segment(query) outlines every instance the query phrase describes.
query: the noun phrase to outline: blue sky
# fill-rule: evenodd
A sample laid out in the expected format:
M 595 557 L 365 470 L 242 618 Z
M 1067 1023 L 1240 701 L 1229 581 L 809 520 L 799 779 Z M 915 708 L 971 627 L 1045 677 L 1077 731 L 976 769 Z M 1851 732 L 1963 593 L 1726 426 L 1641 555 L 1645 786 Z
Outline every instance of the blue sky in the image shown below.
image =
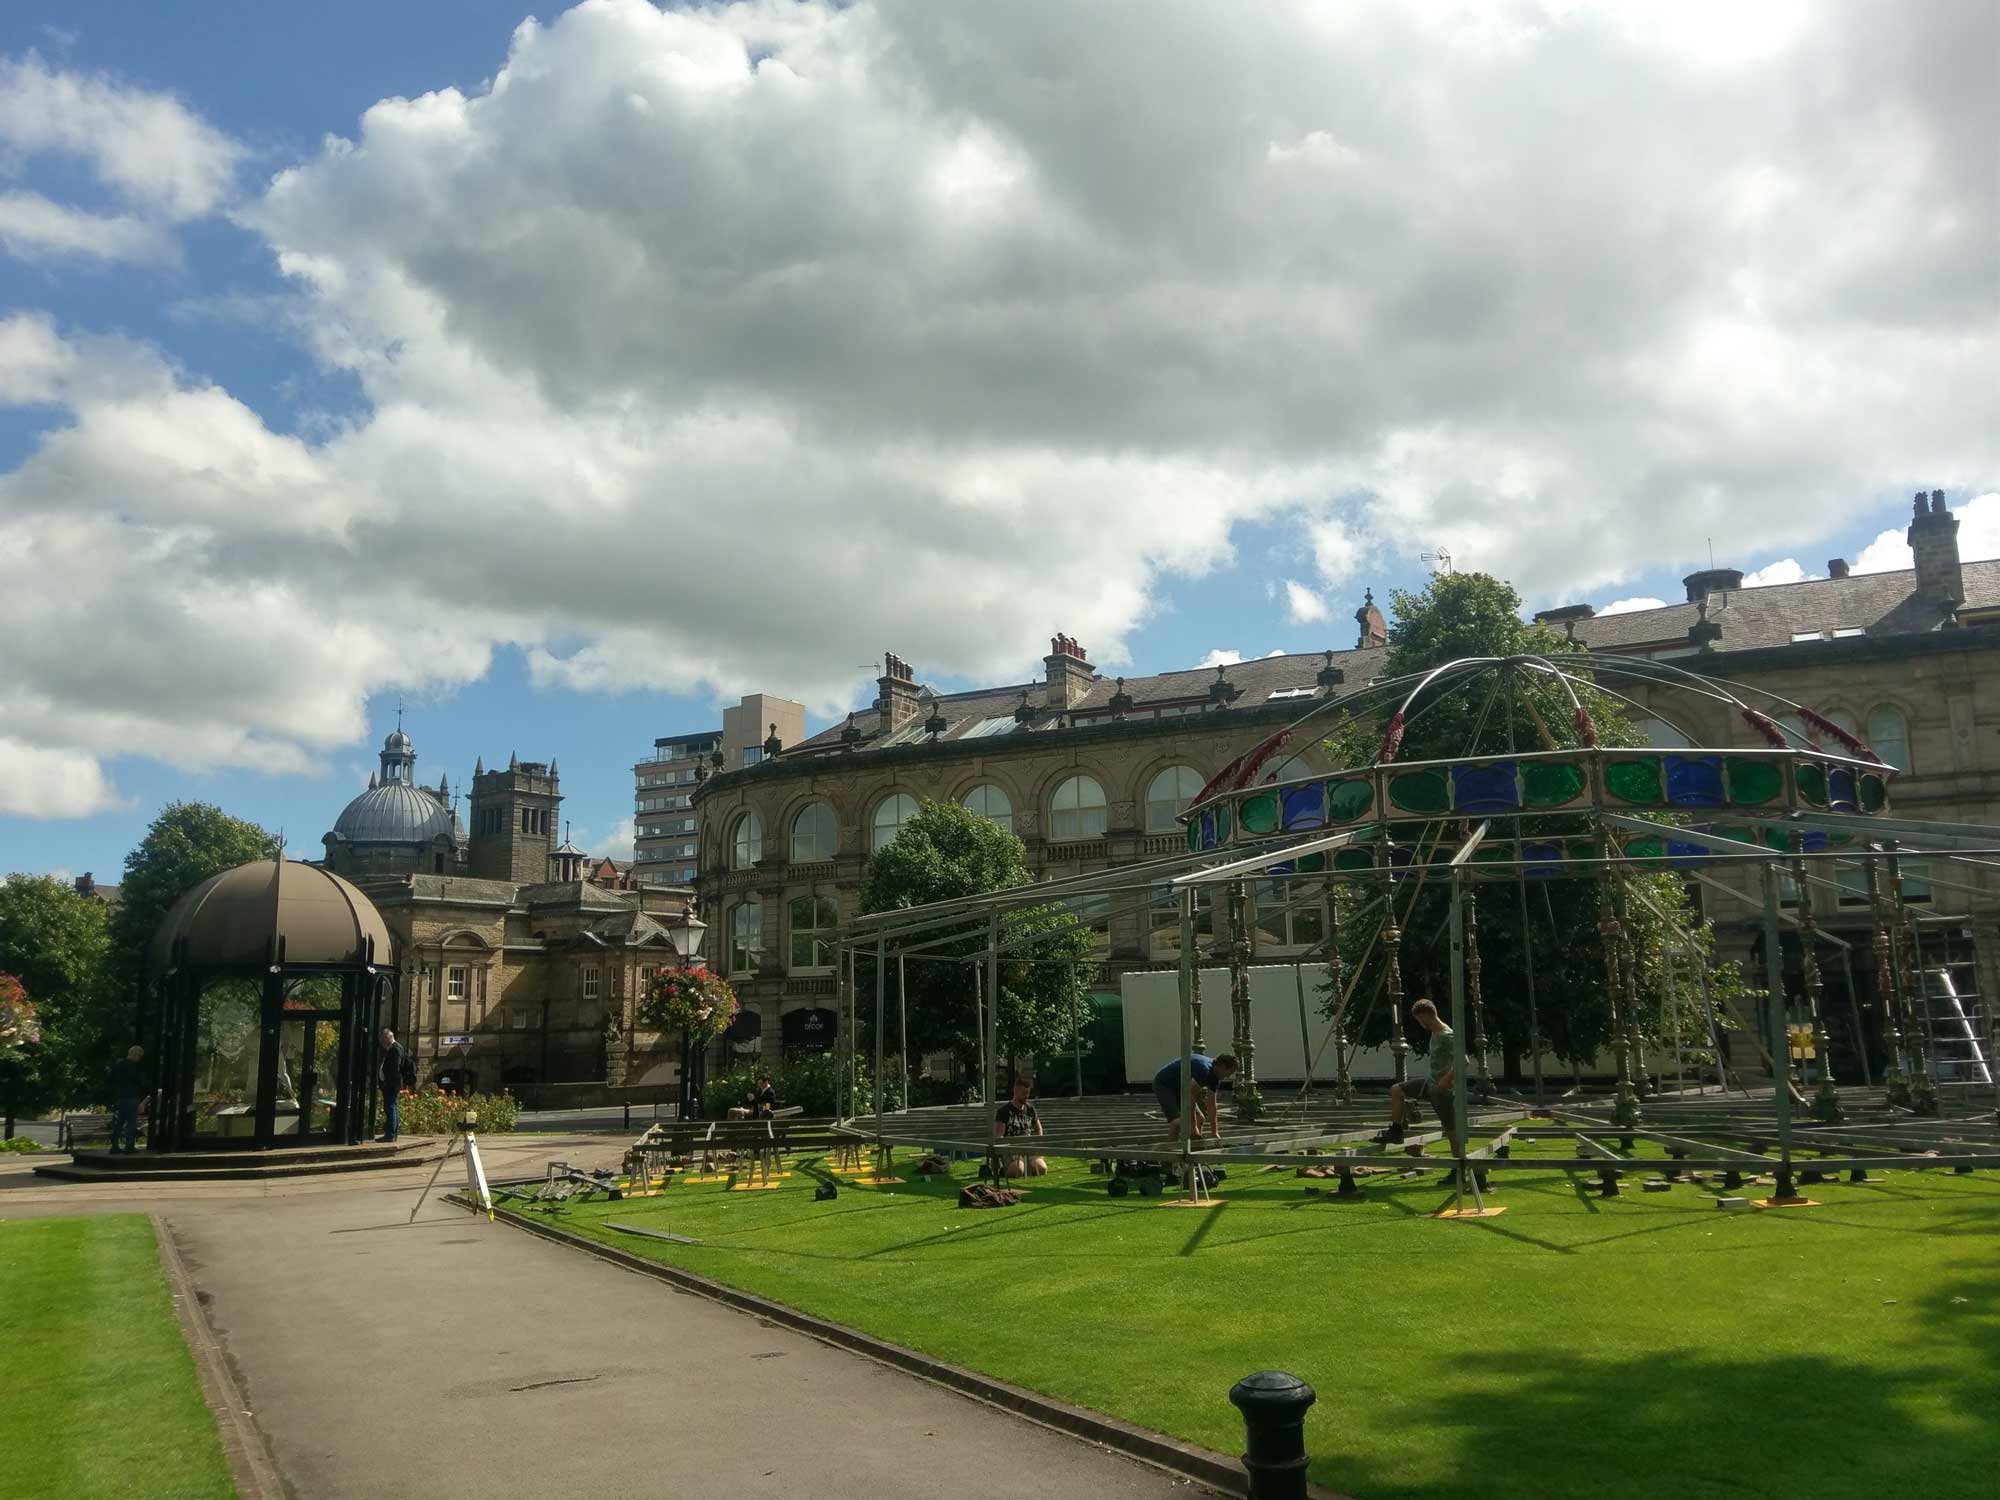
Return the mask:
M 1962 18 L 1834 6 L 1746 28 L 1720 6 L 1656 28 L 1589 6 L 1499 6 L 1507 37 L 1401 14 L 1350 31 L 1277 6 L 1255 17 L 1125 5 L 1011 15 L 903 5 L 752 7 L 681 18 L 613 0 L 516 35 L 519 4 L 15 4 L 0 25 L 0 356 L 23 374 L 0 407 L 0 558 L 11 567 L 13 685 L 0 684 L 0 869 L 114 872 L 162 802 L 199 797 L 270 825 L 308 851 L 365 777 L 401 699 L 424 779 L 467 777 L 475 756 L 559 757 L 578 838 L 602 851 L 631 812 L 631 762 L 657 736 L 710 725 L 745 690 L 804 697 L 816 727 L 869 693 L 861 663 L 895 649 L 942 689 L 1025 675 L 1060 629 L 1119 672 L 1350 643 L 1359 595 L 1421 583 L 1426 550 L 1518 580 L 1530 605 L 1679 597 L 1681 573 L 1715 559 L 1784 582 L 1841 555 L 1891 567 L 1912 489 L 1942 486 L 1966 517 L 1966 555 L 2000 551 L 1993 439 L 1992 110 Z M 1456 102 L 1419 126 L 1370 91 L 1397 71 Z

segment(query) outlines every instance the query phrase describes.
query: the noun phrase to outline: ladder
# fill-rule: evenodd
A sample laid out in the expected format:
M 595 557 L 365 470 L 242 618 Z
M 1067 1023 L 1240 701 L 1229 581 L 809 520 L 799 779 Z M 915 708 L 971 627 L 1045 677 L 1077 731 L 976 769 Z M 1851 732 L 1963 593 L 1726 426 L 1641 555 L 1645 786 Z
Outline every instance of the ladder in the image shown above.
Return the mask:
M 1989 1059 L 1980 1036 L 1984 1007 L 1977 993 L 1961 993 L 1949 969 L 1940 967 L 1921 970 L 1924 1024 L 1933 1048 L 1935 1083 L 1992 1084 L 1994 1080 Z

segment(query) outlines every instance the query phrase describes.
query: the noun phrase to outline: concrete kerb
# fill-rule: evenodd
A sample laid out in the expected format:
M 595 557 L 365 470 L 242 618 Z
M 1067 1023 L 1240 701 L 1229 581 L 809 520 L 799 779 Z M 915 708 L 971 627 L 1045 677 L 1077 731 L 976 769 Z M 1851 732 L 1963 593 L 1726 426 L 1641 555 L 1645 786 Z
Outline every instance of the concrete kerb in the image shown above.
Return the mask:
M 658 1261 L 652 1260 L 503 1208 L 495 1208 L 496 1220 L 745 1312 L 902 1371 L 1013 1414 L 1230 1496 L 1247 1494 L 1247 1477 L 1240 1460 L 972 1371 Z M 1307 1485 L 1308 1500 L 1348 1500 L 1342 1494 L 1318 1485 Z M 458 1192 L 446 1200 L 471 1212 L 482 1212 Z
M 216 1424 L 218 1436 L 239 1500 L 286 1500 L 286 1490 L 261 1432 L 257 1427 L 223 1349 L 213 1332 L 168 1226 L 157 1212 L 149 1217 L 161 1264 L 182 1331 L 194 1363 L 202 1393 Z

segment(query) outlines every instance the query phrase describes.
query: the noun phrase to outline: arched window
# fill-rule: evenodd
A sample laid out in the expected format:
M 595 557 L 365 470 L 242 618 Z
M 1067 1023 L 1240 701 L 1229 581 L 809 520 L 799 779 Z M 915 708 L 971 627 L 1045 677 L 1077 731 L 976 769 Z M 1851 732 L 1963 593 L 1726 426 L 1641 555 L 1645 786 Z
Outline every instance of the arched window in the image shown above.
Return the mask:
M 733 828 L 730 847 L 730 868 L 738 871 L 751 869 L 762 857 L 763 828 L 760 815 L 752 810 L 739 818 Z
M 1630 721 L 1646 746 L 1658 749 L 1682 749 L 1691 747 L 1693 742 L 1685 733 L 1667 720 L 1651 714 L 1635 714 Z M 1803 723 L 1794 715 L 1785 720 L 1791 727 L 1803 729 Z
M 878 851 L 894 841 L 904 824 L 918 812 L 918 804 L 915 798 L 906 793 L 893 793 L 876 805 L 871 826 L 871 852 Z
M 1902 773 L 1911 770 L 1908 723 L 1901 710 L 1890 704 L 1881 704 L 1870 710 L 1865 738 L 1878 756 Z
M 1057 840 L 1074 840 L 1104 836 L 1108 827 L 1105 794 L 1100 784 L 1089 775 L 1076 775 L 1065 780 L 1056 789 L 1051 801 L 1050 836 Z
M 788 904 L 789 970 L 794 973 L 806 970 L 831 969 L 835 963 L 838 914 L 836 903 L 828 897 L 808 895 L 794 898 Z
M 1175 817 L 1189 805 L 1206 780 L 1195 770 L 1186 766 L 1171 766 L 1159 772 L 1150 782 L 1146 795 L 1146 826 L 1148 833 L 1175 832 L 1179 827 Z
M 977 816 L 983 817 L 1010 833 L 1013 828 L 1013 810 L 1010 798 L 1003 789 L 992 783 L 971 788 L 963 798 L 963 805 Z
M 792 824 L 789 859 L 796 864 L 831 860 L 837 851 L 838 840 L 835 816 L 831 805 L 825 802 L 816 802 L 808 805 L 797 814 Z
M 1857 738 L 1861 738 L 1861 732 L 1854 714 L 1846 709 L 1835 708 L 1824 711 L 1822 716 L 1834 725 Z
M 731 910 L 728 927 L 729 937 L 728 970 L 731 975 L 753 974 L 759 962 L 762 944 L 761 903 L 754 899 L 741 902 Z

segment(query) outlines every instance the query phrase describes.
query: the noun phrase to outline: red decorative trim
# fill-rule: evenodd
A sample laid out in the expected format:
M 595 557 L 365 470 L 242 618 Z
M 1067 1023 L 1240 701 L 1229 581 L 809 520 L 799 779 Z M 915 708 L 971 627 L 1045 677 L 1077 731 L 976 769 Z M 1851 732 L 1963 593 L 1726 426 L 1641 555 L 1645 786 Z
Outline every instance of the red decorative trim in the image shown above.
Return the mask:
M 1573 717 L 1573 727 L 1579 736 L 1584 747 L 1595 747 L 1599 744 L 1598 732 L 1593 720 L 1585 707 L 1580 704 L 1576 707 Z
M 1768 716 L 1754 709 L 1746 708 L 1742 710 L 1742 717 L 1751 727 L 1760 733 L 1773 748 L 1784 749 L 1789 748 L 1789 743 L 1780 729 Z
M 1799 712 L 1805 722 L 1829 735 L 1856 757 L 1878 765 L 1886 764 L 1867 744 L 1814 710 L 1802 707 Z
M 1385 763 L 1393 760 L 1400 748 L 1404 736 L 1405 722 L 1403 711 L 1399 710 L 1392 716 L 1377 754 L 1378 762 Z

